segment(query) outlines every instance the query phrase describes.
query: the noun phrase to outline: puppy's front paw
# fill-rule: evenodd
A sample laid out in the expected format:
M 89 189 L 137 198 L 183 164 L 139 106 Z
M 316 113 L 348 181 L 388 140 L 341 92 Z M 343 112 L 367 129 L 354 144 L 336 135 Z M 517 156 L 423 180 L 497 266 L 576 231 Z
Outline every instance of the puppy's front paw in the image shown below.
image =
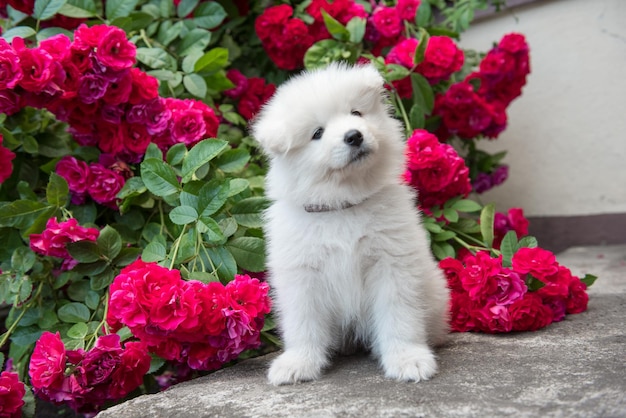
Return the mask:
M 304 355 L 291 351 L 286 351 L 274 360 L 271 365 L 268 374 L 268 379 L 271 384 L 276 385 L 293 384 L 298 382 L 314 380 L 319 378 L 323 366 L 324 365 L 309 356 Z
M 434 356 L 431 350 L 426 346 L 410 346 L 399 350 L 395 350 L 394 354 L 388 355 L 381 359 L 386 377 L 402 381 L 413 381 L 418 382 L 421 380 L 427 380 L 433 376 L 437 371 L 437 364 Z

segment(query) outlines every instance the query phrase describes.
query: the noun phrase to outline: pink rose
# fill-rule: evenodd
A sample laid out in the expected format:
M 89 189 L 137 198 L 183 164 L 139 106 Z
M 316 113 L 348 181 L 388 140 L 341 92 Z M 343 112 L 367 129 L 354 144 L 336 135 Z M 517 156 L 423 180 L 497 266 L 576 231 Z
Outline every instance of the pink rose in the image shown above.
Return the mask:
M 107 168 L 101 164 L 97 163 L 91 163 L 90 168 L 93 178 L 93 183 L 88 190 L 89 194 L 92 198 L 96 202 L 117 210 L 117 193 L 121 190 L 125 183 L 124 177 L 114 171 Z
M 0 133 L 0 185 L 11 176 L 13 169 L 12 161 L 16 155 L 6 147 L 2 146 L 3 137 Z
M 371 19 L 374 27 L 384 38 L 395 38 L 402 32 L 402 24 L 400 16 L 396 8 L 383 6 L 378 6 L 372 15 Z
M 77 219 L 71 218 L 59 224 L 55 218 L 50 218 L 47 222 L 45 230 L 40 234 L 30 234 L 30 246 L 33 251 L 44 255 L 57 257 L 67 259 L 72 259 L 66 248 L 66 244 L 71 242 L 86 241 L 96 241 L 99 235 L 98 229 L 79 226 Z
M 135 64 L 136 48 L 134 44 L 128 40 L 123 30 L 113 26 L 107 26 L 104 32 L 98 42 L 96 50 L 96 56 L 99 62 L 115 71 L 131 68 Z
M 56 164 L 56 173 L 65 179 L 68 183 L 69 189 L 72 193 L 72 203 L 76 204 L 80 204 L 84 203 L 85 198 L 88 187 L 92 184 L 92 176 L 88 165 L 84 161 L 78 160 L 74 157 L 70 156 L 65 156 Z
M 36 343 L 30 360 L 29 369 L 29 374 L 35 393 L 42 392 L 46 393 L 60 388 L 63 382 L 66 359 L 66 352 L 65 347 L 58 332 L 54 334 L 45 330 Z
M 130 104 L 138 104 L 158 97 L 158 86 L 159 88 L 158 80 L 154 77 L 144 72 L 136 67 L 131 68 L 132 88 L 129 100 Z
M 52 56 L 46 51 L 40 48 L 26 48 L 24 41 L 20 38 L 15 38 L 13 41 L 14 48 L 19 58 L 19 62 L 22 70 L 23 76 L 19 81 L 19 85 L 28 92 L 39 93 L 49 88 L 56 71 L 55 65 L 61 65 L 54 61 Z
M 115 370 L 111 373 L 111 383 L 109 389 L 109 394 L 112 399 L 122 399 L 142 384 L 144 376 L 149 372 L 151 359 L 144 344 L 137 342 L 126 342 L 124 349 L 120 356 L 120 362 Z
M 521 248 L 513 255 L 512 260 L 513 269 L 517 272 L 523 274 L 530 273 L 535 277 L 542 281 L 549 281 L 549 277 L 557 273 L 559 269 L 556 258 L 552 252 L 538 247 L 534 248 L 528 248 Z
M 240 98 L 248 88 L 248 78 L 239 71 L 235 69 L 229 69 L 226 74 L 227 78 L 234 84 L 234 87 L 223 92 L 225 96 L 236 99 Z
M 450 77 L 455 72 L 461 69 L 464 59 L 464 54 L 456 45 L 452 39 L 446 36 L 430 36 L 425 50 L 424 59 L 418 66 L 416 71 L 423 75 L 431 84 L 435 84 Z
M 503 268 L 493 278 L 496 284 L 494 292 L 487 297 L 487 301 L 493 302 L 499 305 L 508 305 L 524 297 L 527 291 L 527 288 L 524 282 L 521 278 L 519 274 L 509 269 Z
M 404 20 L 410 21 L 412 22 L 415 18 L 416 12 L 420 5 L 421 1 L 419 0 L 398 0 L 397 3 L 396 8 L 400 17 Z
M 491 258 L 487 252 L 482 251 L 473 256 L 469 256 L 464 259 L 465 268 L 460 274 L 460 278 L 463 289 L 468 292 L 471 299 L 478 301 L 485 301 L 487 296 L 496 293 L 498 284 L 494 279 L 496 275 L 500 273 L 501 269 L 501 258 Z
M 9 371 L 3 371 L 0 375 L 0 416 L 10 418 L 17 418 L 21 417 L 21 409 L 24 404 L 23 398 L 26 392 L 24 383 L 20 382 L 17 374 Z
M 0 90 L 0 113 L 4 113 L 9 116 L 18 112 L 22 107 L 22 101 L 20 96 L 15 93 L 11 90 Z
M 6 40 L 0 38 L 0 90 L 9 89 L 13 89 L 23 77 L 23 72 L 21 67 L 19 58 L 17 54 Z
M 541 297 L 532 293 L 527 293 L 524 298 L 516 301 L 509 308 L 513 323 L 513 331 L 534 331 L 543 328 L 552 322 L 553 314 L 549 307 L 545 306 L 542 302 Z
M 127 103 L 129 99 L 130 95 L 132 91 L 132 76 L 130 71 L 122 75 L 118 80 L 110 82 L 107 87 L 106 91 L 103 97 L 104 102 L 108 104 L 114 105 L 118 105 Z
M 109 380 L 114 370 L 118 367 L 121 362 L 120 356 L 123 351 L 120 345 L 120 336 L 117 334 L 109 334 L 98 338 L 94 347 L 86 353 L 79 366 L 76 370 L 77 377 L 79 382 L 85 389 L 105 382 Z
M 41 41 L 39 45 L 41 49 L 45 50 L 51 55 L 54 60 L 62 63 L 70 58 L 71 44 L 71 40 L 64 34 L 58 34 L 46 39 Z
M 238 309 L 243 309 L 249 317 L 257 317 L 269 313 L 271 309 L 271 305 L 268 296 L 269 286 L 268 284 L 252 278 L 248 275 L 235 275 L 235 279 L 226 285 L 226 290 L 230 292 L 231 296 L 236 303 Z

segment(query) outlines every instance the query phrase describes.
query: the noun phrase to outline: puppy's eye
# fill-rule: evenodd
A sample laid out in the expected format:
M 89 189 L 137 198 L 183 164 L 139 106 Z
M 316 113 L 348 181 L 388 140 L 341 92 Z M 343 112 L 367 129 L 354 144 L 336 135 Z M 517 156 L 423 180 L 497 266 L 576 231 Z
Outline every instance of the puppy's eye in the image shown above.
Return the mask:
M 357 110 L 353 110 L 351 111 L 351 115 L 352 115 L 360 117 L 362 116 L 361 112 L 360 112 Z
M 319 140 L 322 136 L 324 132 L 324 129 L 320 127 L 316 129 L 312 137 L 312 140 Z

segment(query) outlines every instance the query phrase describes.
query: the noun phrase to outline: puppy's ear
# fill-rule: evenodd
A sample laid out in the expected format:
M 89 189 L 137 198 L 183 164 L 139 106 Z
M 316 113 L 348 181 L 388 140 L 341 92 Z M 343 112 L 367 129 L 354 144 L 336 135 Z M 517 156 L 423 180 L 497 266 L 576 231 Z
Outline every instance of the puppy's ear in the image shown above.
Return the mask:
M 265 152 L 271 156 L 283 154 L 287 152 L 291 146 L 291 139 L 286 124 L 282 118 L 278 117 L 273 117 L 271 108 L 266 108 L 260 112 L 253 122 L 251 127 L 253 136 L 259 143 Z

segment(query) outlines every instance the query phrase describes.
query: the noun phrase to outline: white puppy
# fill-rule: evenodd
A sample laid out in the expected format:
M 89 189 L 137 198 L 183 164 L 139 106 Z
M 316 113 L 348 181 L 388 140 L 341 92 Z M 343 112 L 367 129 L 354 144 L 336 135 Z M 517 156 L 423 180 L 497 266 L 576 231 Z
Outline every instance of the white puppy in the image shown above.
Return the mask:
M 266 181 L 267 194 L 274 202 L 267 211 L 268 265 L 275 306 L 286 350 L 272 363 L 268 375 L 270 383 L 277 385 L 317 379 L 328 364 L 330 354 L 362 344 L 374 353 L 389 378 L 416 381 L 428 379 L 438 371 L 434 355 L 429 345 L 440 343 L 447 332 L 448 292 L 443 275 L 430 253 L 428 238 L 421 225 L 413 190 L 401 182 L 404 162 L 401 124 L 390 116 L 382 78 L 372 66 L 350 67 L 334 64 L 324 69 L 296 76 L 281 86 L 253 123 L 253 134 L 271 159 Z

